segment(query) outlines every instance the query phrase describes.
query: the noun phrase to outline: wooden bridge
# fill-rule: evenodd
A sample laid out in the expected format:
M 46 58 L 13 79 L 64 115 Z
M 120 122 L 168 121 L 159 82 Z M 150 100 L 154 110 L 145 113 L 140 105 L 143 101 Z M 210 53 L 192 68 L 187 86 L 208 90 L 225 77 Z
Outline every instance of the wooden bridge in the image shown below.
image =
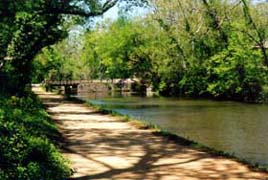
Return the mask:
M 48 80 L 44 81 L 45 86 L 47 91 L 49 91 L 56 87 L 64 88 L 65 95 L 66 94 L 76 94 L 79 92 L 105 92 L 118 89 L 121 91 L 133 91 L 133 90 L 135 86 L 138 82 L 129 80 L 125 80 L 117 79 L 115 80 L 68 80 L 56 81 Z M 145 90 L 146 92 L 146 88 L 145 86 Z

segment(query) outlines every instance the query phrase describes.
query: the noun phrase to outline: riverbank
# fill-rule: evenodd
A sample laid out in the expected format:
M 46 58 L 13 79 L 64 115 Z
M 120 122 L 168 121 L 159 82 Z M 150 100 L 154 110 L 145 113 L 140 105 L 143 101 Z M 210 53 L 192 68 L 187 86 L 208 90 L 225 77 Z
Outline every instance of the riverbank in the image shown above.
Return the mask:
M 63 153 L 71 162 L 75 173 L 71 179 L 75 180 L 98 179 L 256 179 L 260 180 L 268 177 L 267 173 L 255 172 L 239 162 L 219 156 L 216 156 L 203 151 L 197 150 L 185 145 L 175 143 L 169 139 L 161 136 L 154 136 L 151 129 L 139 129 L 127 122 L 123 122 L 123 118 L 118 117 L 114 117 L 108 114 L 104 114 L 95 109 L 78 102 L 65 101 L 61 96 L 50 93 L 46 93 L 39 88 L 33 88 L 34 92 L 39 95 L 44 104 L 48 106 L 48 111 L 56 123 L 64 139 L 62 146 Z

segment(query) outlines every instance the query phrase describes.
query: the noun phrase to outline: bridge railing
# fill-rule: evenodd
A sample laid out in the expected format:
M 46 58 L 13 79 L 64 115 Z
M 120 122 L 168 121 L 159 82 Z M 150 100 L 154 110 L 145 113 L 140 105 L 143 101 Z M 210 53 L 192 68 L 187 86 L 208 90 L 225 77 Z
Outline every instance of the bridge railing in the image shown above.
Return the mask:
M 46 80 L 45 79 L 44 84 L 48 85 L 52 85 L 53 87 L 53 85 L 58 86 L 73 85 L 77 85 L 81 83 L 82 83 L 82 81 L 76 80 L 64 80 L 58 81 Z
M 112 79 L 97 80 L 93 79 L 95 80 L 62 80 L 58 81 L 50 80 L 46 80 L 45 79 L 44 84 L 48 85 L 55 86 L 76 85 L 90 83 L 102 83 L 119 84 L 129 84 L 133 83 L 138 82 L 137 80 L 123 79 L 116 79 L 110 80 Z

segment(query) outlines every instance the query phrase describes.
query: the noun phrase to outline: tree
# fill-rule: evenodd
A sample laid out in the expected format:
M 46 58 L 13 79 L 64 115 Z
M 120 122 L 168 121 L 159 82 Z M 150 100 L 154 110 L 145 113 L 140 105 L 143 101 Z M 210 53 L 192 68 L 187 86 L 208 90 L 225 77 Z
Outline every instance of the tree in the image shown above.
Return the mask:
M 251 9 L 248 2 L 245 0 L 241 0 L 241 1 L 243 5 L 243 11 L 245 20 L 247 25 L 246 27 L 251 29 L 251 31 L 243 30 L 244 33 L 252 39 L 261 50 L 263 57 L 263 64 L 264 66 L 268 66 L 268 56 L 266 50 L 265 44 L 267 40 L 267 28 L 268 22 L 263 21 L 263 20 L 267 19 L 266 9 L 261 9 L 264 7 L 266 7 L 267 9 L 268 5 L 266 3 L 262 3 L 256 7 L 255 7 L 254 11 L 257 12 L 256 15 L 261 17 L 254 17 L 258 19 L 256 21 L 252 15 L 251 10 Z M 259 22 L 259 24 L 258 25 L 258 20 L 260 20 L 263 22 Z M 259 9 L 261 10 L 256 10 Z
M 79 16 L 79 19 L 84 19 L 101 15 L 122 0 L 109 0 L 105 1 L 97 0 L 94 1 L 90 0 L 50 0 L 46 1 L 40 0 L 22 0 L 9 1 L 3 0 L 1 7 L 5 7 L 5 9 L 0 9 L 1 20 L 0 25 L 3 29 L 0 34 L 3 39 L 1 45 L 2 46 L 0 54 L 0 64 L 3 64 L 6 57 L 10 57 L 11 61 L 7 63 L 6 67 L 11 66 L 10 72 L 11 76 L 10 78 L 14 91 L 23 92 L 25 89 L 25 85 L 29 83 L 31 79 L 32 61 L 36 54 L 44 47 L 51 45 L 60 40 L 66 37 L 68 28 L 64 26 L 63 22 L 71 16 Z M 128 4 L 140 5 L 140 4 L 145 2 L 144 0 L 134 1 L 128 0 Z M 12 31 L 7 31 L 10 25 Z M 1 71 L 4 71 L 2 65 Z
M 259 59 L 259 56 L 254 56 L 255 52 L 251 48 L 255 46 L 259 47 L 262 53 L 265 67 L 266 56 L 265 41 L 267 37 L 267 16 L 266 9 L 260 7 L 266 7 L 268 3 L 251 3 L 247 1 L 236 0 L 234 1 L 216 0 L 218 1 L 206 0 L 199 1 L 173 0 L 170 1 L 158 0 L 153 1 L 154 7 L 154 12 L 151 16 L 152 19 L 158 22 L 160 27 L 167 32 L 167 35 L 177 48 L 176 52 L 180 55 L 176 63 L 172 67 L 183 67 L 175 70 L 180 76 L 176 78 L 170 74 L 166 76 L 175 81 L 171 87 L 181 89 L 183 93 L 192 96 L 217 96 L 212 89 L 216 88 L 215 83 L 220 86 L 217 87 L 222 90 L 222 94 L 226 95 L 230 98 L 236 98 L 238 95 L 240 99 L 257 99 L 249 93 L 246 93 L 247 89 L 255 89 L 257 97 L 265 83 L 263 83 L 265 71 L 257 64 L 261 61 L 253 61 L 254 57 Z M 233 82 L 235 78 L 230 75 L 233 74 L 240 78 L 241 82 L 231 87 L 241 87 L 238 94 L 229 91 L 230 89 L 229 82 Z M 236 46 L 233 45 L 234 37 L 239 37 L 239 39 L 245 41 L 247 45 L 240 43 Z M 251 83 L 250 72 L 256 75 L 256 84 Z M 221 68 L 214 66 L 216 59 L 222 61 Z M 246 72 L 244 75 L 236 72 L 236 66 Z M 166 87 L 168 80 L 163 81 L 158 81 L 162 87 Z M 219 74 L 217 75 L 208 73 L 208 67 Z M 225 62 L 230 69 L 226 72 L 218 70 L 225 69 Z M 244 59 L 244 65 L 241 65 L 239 58 Z M 171 72 L 167 66 L 164 68 L 167 72 Z M 224 80 L 215 77 L 224 77 Z M 249 57 L 247 58 L 242 54 L 244 53 Z M 248 67 L 254 67 L 252 70 Z
M 267 87 L 265 57 L 266 52 L 264 43 L 267 38 L 267 16 L 266 9 L 267 3 L 263 4 L 250 3 L 250 1 L 234 0 L 219 0 L 215 1 L 209 0 L 195 0 L 191 1 L 185 0 L 151 0 L 153 12 L 142 19 L 131 19 L 124 15 L 114 22 L 106 22 L 82 36 L 82 49 L 73 54 L 68 52 L 76 48 L 55 48 L 63 59 L 59 76 L 66 76 L 65 71 L 71 72 L 72 78 L 76 78 L 78 74 L 84 74 L 80 77 L 101 78 L 130 78 L 137 77 L 149 84 L 153 84 L 155 90 L 164 95 L 184 95 L 201 97 L 226 98 L 249 101 L 258 99 Z M 256 47 L 260 48 L 262 58 L 256 49 Z M 78 58 L 80 63 L 74 63 Z
M 88 62 L 89 67 L 94 74 L 93 77 L 104 77 L 113 79 L 116 78 L 130 78 L 137 77 L 145 80 L 148 75 L 150 70 L 150 61 L 147 56 L 145 52 L 145 45 L 148 41 L 146 39 L 146 28 L 137 21 L 131 20 L 124 17 L 120 17 L 116 22 L 105 24 L 105 30 L 102 26 L 94 31 L 88 33 L 85 37 L 85 46 L 83 56 Z M 103 74 L 96 74 L 96 70 L 102 73 Z

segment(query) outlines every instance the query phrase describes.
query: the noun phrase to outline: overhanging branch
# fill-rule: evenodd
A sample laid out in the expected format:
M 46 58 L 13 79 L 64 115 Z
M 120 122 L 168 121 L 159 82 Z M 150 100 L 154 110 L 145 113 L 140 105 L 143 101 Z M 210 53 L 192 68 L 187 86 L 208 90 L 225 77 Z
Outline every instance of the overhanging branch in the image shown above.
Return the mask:
M 100 10 L 92 11 L 88 12 L 80 8 L 78 8 L 74 6 L 69 6 L 65 8 L 53 8 L 49 10 L 50 11 L 45 13 L 53 14 L 59 14 L 74 15 L 86 17 L 90 17 L 99 16 L 103 14 L 116 5 L 116 3 L 120 0 L 107 0 L 103 5 L 101 9 Z

